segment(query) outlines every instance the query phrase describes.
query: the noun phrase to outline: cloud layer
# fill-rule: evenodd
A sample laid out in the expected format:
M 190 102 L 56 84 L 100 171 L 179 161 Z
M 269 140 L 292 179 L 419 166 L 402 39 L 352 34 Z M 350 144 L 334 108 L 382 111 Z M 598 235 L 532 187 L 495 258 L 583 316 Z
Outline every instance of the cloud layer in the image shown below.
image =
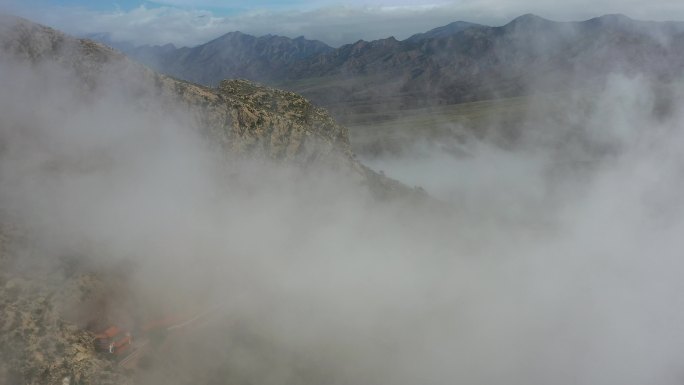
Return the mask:
M 544 108 L 545 118 L 537 130 L 530 130 L 521 147 L 507 152 L 486 142 L 469 143 L 470 158 L 457 159 L 432 151 L 433 157 L 386 160 L 385 169 L 407 181 L 424 183 L 427 189 L 452 204 L 457 216 L 402 204 L 378 204 L 338 174 L 298 170 L 258 162 L 224 163 L 185 122 L 181 109 L 170 115 L 153 101 L 122 93 L 115 87 L 102 87 L 101 93 L 84 101 L 75 80 L 55 69 L 34 70 L 0 65 L 0 161 L 0 209 L 13 214 L 41 235 L 31 256 L 48 259 L 70 254 L 109 264 L 135 259 L 130 288 L 143 311 L 160 304 L 188 307 L 218 303 L 224 311 L 212 321 L 181 338 L 150 370 L 137 372 L 144 384 L 210 383 L 217 378 L 231 383 L 366 384 L 680 384 L 683 373 L 679 364 L 684 344 L 681 260 L 684 200 L 679 192 L 684 181 L 681 149 L 683 113 L 676 107 L 668 116 L 653 116 L 658 92 L 645 78 L 614 76 L 596 91 L 560 100 L 567 119 L 552 123 L 558 114 Z M 611 149 L 589 159 L 582 146 L 588 143 Z

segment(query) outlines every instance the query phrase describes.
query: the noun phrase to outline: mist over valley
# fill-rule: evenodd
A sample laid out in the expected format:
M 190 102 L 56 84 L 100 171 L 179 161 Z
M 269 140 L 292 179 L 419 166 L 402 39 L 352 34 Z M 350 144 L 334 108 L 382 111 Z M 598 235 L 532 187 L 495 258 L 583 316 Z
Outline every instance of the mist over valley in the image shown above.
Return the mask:
M 680 384 L 684 378 L 684 301 L 681 296 L 684 162 L 682 22 L 645 22 L 616 14 L 575 22 L 554 22 L 528 13 L 500 27 L 460 21 L 402 39 L 390 38 L 331 47 L 318 40 L 232 32 L 195 47 L 139 46 L 109 40 L 107 33 L 80 39 L 21 17 L 0 15 L 0 384 Z

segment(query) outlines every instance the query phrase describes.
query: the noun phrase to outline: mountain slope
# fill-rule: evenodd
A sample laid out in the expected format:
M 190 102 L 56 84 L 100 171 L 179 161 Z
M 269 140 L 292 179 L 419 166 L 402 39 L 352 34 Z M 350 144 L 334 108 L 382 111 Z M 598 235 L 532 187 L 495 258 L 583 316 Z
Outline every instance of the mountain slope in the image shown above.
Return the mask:
M 243 159 L 257 160 L 254 164 L 296 165 L 295 169 L 349 176 L 350 188 L 371 190 L 376 197 L 421 195 L 399 183 L 374 172 L 355 160 L 350 149 L 347 129 L 334 121 L 326 111 L 313 105 L 301 96 L 239 80 L 222 81 L 218 88 L 209 88 L 173 79 L 155 72 L 98 43 L 73 38 L 54 30 L 19 18 L 0 16 L 0 68 L 6 76 L 0 77 L 0 84 L 10 84 L 41 100 L 42 104 L 22 99 L 17 102 L 6 87 L 0 100 L 4 111 L 11 110 L 11 114 L 0 114 L 0 155 L 3 159 L 0 175 L 4 180 L 40 181 L 58 179 L 73 171 L 80 182 L 101 173 L 106 181 L 103 196 L 118 186 L 114 170 L 135 146 L 143 158 L 134 158 L 122 168 L 126 174 L 133 174 L 156 160 L 147 154 L 155 144 L 169 139 L 165 126 L 154 126 L 181 117 L 179 128 L 197 130 L 212 154 L 219 153 L 220 164 L 226 167 Z M 126 371 L 104 355 L 95 353 L 92 331 L 112 321 L 107 306 L 119 296 L 135 300 L 126 290 L 128 275 L 107 258 L 107 248 L 83 248 L 99 256 L 40 247 L 40 230 L 20 227 L 25 224 L 15 218 L 19 199 L 5 189 L 0 190 L 0 354 L 0 384 L 128 384 L 131 378 Z M 150 120 L 144 122 L 151 135 L 148 143 L 135 135 L 131 143 L 120 144 L 121 133 L 139 128 L 127 126 L 126 115 L 140 112 Z M 170 175 L 205 172 L 201 169 L 175 170 L 180 165 L 161 162 L 152 174 L 130 183 L 134 192 L 156 174 L 170 171 Z M 95 205 L 88 208 L 83 201 L 67 211 L 76 214 L 100 209 L 102 195 L 95 193 Z M 98 109 L 95 100 L 113 92 L 126 101 L 123 106 L 109 103 L 118 99 L 106 99 L 102 104 L 113 111 Z M 24 210 L 39 212 L 38 225 L 55 220 L 33 201 Z M 86 237 L 71 224 L 58 221 L 56 228 L 67 229 L 79 244 Z M 74 111 L 90 116 L 85 127 L 72 127 Z M 71 136 L 60 135 L 60 124 L 78 132 Z M 32 82 L 9 79 L 7 73 L 30 77 Z M 25 162 L 14 163 L 16 156 L 37 160 L 26 168 Z M 154 198 L 164 199 L 170 187 L 163 185 Z M 125 230 L 118 225 L 106 234 L 114 237 Z M 8 143 L 20 144 L 33 151 L 28 155 Z M 162 160 L 174 159 L 182 155 L 173 152 Z M 77 103 L 60 104 L 60 100 L 73 98 Z M 114 202 L 124 202 L 126 197 L 115 194 Z M 104 135 L 102 145 L 90 142 Z M 178 210 L 175 202 L 163 212 Z M 111 153 L 111 147 L 122 149 L 125 153 Z M 191 149 L 170 145 L 172 151 Z M 59 191 L 46 191 L 49 197 L 59 195 Z M 67 188 L 77 188 L 72 179 Z M 97 266 L 87 265 L 98 258 Z M 96 138 L 88 134 L 97 130 Z M 102 225 L 91 222 L 87 227 Z
M 192 48 L 185 47 L 178 49 L 169 45 L 158 47 L 142 47 L 125 50 L 129 55 L 154 68 L 163 69 L 163 72 L 194 82 L 209 85 L 217 85 L 220 80 L 228 78 L 245 78 L 255 81 L 265 81 L 277 79 L 286 74 L 282 71 L 296 62 L 334 50 L 322 42 L 309 40 L 299 37 L 295 39 L 270 35 L 256 37 L 238 32 L 231 32 L 209 42 Z
M 454 35 L 413 42 L 399 42 L 393 50 L 377 57 L 370 53 L 357 54 L 355 50 L 344 47 L 335 52 L 310 59 L 292 72 L 293 81 L 287 86 L 337 111 L 365 112 L 384 108 L 392 110 L 442 104 L 450 104 L 521 95 L 532 89 L 554 90 L 558 88 L 590 84 L 612 72 L 643 73 L 647 76 L 671 77 L 681 72 L 684 61 L 680 48 L 682 24 L 648 23 L 609 16 L 578 23 L 556 23 L 531 15 L 525 15 L 502 27 L 471 27 Z M 367 88 L 354 83 L 357 77 Z M 322 80 L 313 88 L 314 79 Z M 369 94 L 364 88 L 377 91 Z
M 422 33 L 418 33 L 411 36 L 405 41 L 414 42 L 418 42 L 422 40 L 446 37 L 450 36 L 472 27 L 480 27 L 483 25 L 462 21 L 457 21 L 451 23 L 444 26 L 438 27 L 426 32 Z
M 351 157 L 347 129 L 336 124 L 328 114 L 294 93 L 263 87 L 244 81 L 229 81 L 214 89 L 178 80 L 159 74 L 129 60 L 123 55 L 103 45 L 87 40 L 73 39 L 57 31 L 20 19 L 5 17 L 0 25 L 0 43 L 6 55 L 21 62 L 29 62 L 36 66 L 44 62 L 56 63 L 70 71 L 93 90 L 102 87 L 112 86 L 106 78 L 115 78 L 119 76 L 126 79 L 124 91 L 143 96 L 154 96 L 169 102 L 179 102 L 188 107 L 202 129 L 212 135 L 213 140 L 234 154 L 249 154 L 268 157 L 275 160 L 302 162 L 312 157 L 319 158 L 338 153 L 345 157 Z

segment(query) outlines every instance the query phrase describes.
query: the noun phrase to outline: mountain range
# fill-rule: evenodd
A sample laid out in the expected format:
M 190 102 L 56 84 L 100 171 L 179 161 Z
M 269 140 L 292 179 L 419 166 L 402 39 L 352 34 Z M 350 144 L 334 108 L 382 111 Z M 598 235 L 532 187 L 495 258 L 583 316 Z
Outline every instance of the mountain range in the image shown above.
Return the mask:
M 522 95 L 534 90 L 548 90 L 591 84 L 615 71 L 630 74 L 639 73 L 666 81 L 680 74 L 684 65 L 684 23 L 637 21 L 622 15 L 607 15 L 580 22 L 555 22 L 528 13 L 503 26 L 494 27 L 458 21 L 399 41 L 393 37 L 372 41 L 359 41 L 334 49 L 319 41 L 270 35 L 257 37 L 237 32 L 231 32 L 209 42 L 192 48 L 177 48 L 172 45 L 132 47 L 120 46 L 128 55 L 161 72 L 199 84 L 215 85 L 225 78 L 244 78 L 298 92 L 318 104 L 329 108 L 337 118 L 348 121 L 360 113 L 459 103 Z

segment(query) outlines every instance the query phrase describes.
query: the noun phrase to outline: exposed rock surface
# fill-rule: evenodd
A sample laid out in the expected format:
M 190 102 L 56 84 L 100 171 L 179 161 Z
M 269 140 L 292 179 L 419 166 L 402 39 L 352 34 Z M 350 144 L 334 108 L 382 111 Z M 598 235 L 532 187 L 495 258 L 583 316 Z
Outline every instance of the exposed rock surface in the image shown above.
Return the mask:
M 101 280 L 91 274 L 70 271 L 63 268 L 69 264 L 64 261 L 57 262 L 57 270 L 47 270 L 42 266 L 32 266 L 33 257 L 28 241 L 20 230 L 5 224 L 0 224 L 0 310 L 0 383 L 9 385 L 20 384 L 53 384 L 57 385 L 68 384 L 129 384 L 128 377 L 117 368 L 114 362 L 95 352 L 93 345 L 93 335 L 80 325 L 69 321 L 65 307 L 75 307 L 103 296 Z

